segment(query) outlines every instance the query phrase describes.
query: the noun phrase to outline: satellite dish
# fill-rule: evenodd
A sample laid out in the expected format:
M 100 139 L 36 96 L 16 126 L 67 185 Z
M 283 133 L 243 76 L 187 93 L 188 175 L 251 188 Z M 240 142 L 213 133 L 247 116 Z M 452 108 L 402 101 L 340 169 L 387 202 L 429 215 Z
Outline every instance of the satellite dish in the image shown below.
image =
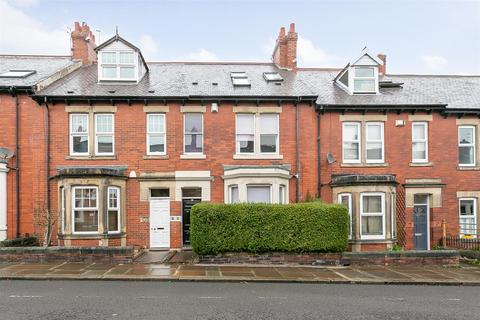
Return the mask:
M 335 160 L 332 154 L 330 153 L 328 153 L 327 156 L 327 160 L 328 164 L 332 164 L 336 161 Z
M 14 153 L 12 150 L 6 148 L 0 147 L 0 159 L 9 159 L 13 157 Z

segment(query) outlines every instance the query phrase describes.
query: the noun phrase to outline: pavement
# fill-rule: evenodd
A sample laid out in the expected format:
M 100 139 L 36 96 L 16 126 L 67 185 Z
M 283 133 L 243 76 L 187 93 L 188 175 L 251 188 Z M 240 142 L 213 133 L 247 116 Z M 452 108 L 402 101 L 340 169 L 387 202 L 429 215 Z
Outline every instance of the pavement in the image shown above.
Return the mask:
M 464 265 L 460 267 L 424 266 L 393 266 L 389 267 L 377 266 L 347 267 L 280 266 L 236 265 L 201 265 L 179 264 L 122 264 L 114 265 L 95 263 L 60 263 L 28 264 L 24 263 L 16 264 L 0 264 L 0 279 L 53 279 L 100 280 L 138 280 L 189 281 L 215 281 L 236 282 L 240 281 L 255 282 L 295 282 L 318 283 L 350 283 L 373 284 L 418 284 L 441 285 L 480 285 L 480 267 L 476 266 Z
M 313 284 L 297 283 L 265 283 L 245 282 L 229 283 L 207 282 L 148 282 L 126 281 L 26 281 L 6 280 L 0 282 L 0 320 L 29 320 L 46 319 L 50 320 L 121 319 L 129 320 L 136 319 L 148 320 L 159 319 L 178 320 L 185 319 L 208 320 L 265 320 L 320 319 L 337 320 L 350 319 L 363 320 L 367 319 L 390 320 L 408 319 L 423 320 L 465 320 L 478 319 L 480 307 L 477 287 L 442 286 L 378 285 Z

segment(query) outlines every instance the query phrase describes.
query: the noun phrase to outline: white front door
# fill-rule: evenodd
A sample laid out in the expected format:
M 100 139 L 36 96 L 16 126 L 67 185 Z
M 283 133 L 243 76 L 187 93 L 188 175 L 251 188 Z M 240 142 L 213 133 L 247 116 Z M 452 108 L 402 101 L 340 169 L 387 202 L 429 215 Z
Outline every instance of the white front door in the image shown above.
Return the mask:
M 170 248 L 170 201 L 169 197 L 164 199 L 151 199 L 150 202 L 150 248 Z

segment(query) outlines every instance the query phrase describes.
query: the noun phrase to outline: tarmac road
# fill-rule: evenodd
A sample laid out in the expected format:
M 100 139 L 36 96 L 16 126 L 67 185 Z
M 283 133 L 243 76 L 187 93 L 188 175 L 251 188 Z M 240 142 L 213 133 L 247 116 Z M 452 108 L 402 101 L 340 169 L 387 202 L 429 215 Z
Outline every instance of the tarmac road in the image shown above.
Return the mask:
M 249 319 L 409 319 L 436 319 L 480 319 L 480 288 L 473 286 L 421 286 L 318 284 L 284 283 L 246 283 L 115 281 L 48 281 L 0 280 L 0 320 L 23 319 L 130 319 Z

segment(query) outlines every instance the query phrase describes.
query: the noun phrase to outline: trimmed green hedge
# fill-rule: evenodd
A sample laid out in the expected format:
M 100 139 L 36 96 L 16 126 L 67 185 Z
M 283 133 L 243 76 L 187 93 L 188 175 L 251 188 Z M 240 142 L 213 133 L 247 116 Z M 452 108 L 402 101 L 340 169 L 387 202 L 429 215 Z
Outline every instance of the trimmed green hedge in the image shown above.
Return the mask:
M 29 236 L 28 237 L 18 238 L 7 240 L 1 241 L 0 243 L 0 247 L 28 247 L 37 246 L 39 245 L 37 237 Z
M 349 219 L 347 210 L 344 206 L 336 204 L 326 204 L 318 202 L 280 205 L 276 204 L 221 204 L 199 203 L 193 206 L 191 213 L 191 242 L 193 250 L 199 254 L 214 254 L 222 252 L 269 252 L 273 251 L 292 252 L 340 252 L 346 249 L 348 241 Z

